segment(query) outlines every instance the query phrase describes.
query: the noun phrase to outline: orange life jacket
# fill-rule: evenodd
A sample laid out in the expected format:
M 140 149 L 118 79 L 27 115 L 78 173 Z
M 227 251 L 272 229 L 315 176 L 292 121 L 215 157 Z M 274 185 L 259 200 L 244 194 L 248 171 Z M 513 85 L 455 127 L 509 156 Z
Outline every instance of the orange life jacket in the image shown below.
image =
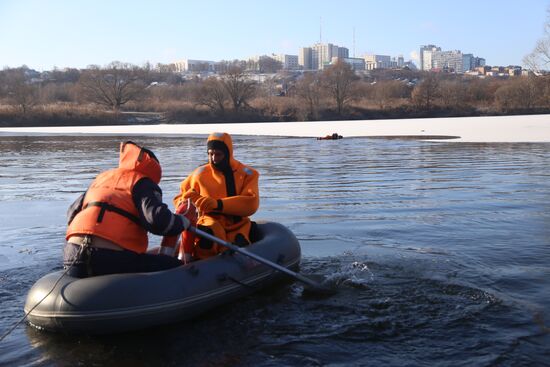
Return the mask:
M 148 244 L 147 232 L 140 223 L 139 214 L 132 197 L 132 191 L 136 183 L 141 179 L 145 177 L 152 179 L 157 185 L 160 181 L 161 173 L 160 163 L 149 155 L 148 151 L 134 144 L 121 144 L 119 167 L 99 174 L 89 187 L 84 198 L 82 209 L 74 218 L 67 228 L 66 237 L 67 241 L 72 235 L 95 235 L 108 240 L 126 249 L 139 253 L 143 253 L 147 250 Z

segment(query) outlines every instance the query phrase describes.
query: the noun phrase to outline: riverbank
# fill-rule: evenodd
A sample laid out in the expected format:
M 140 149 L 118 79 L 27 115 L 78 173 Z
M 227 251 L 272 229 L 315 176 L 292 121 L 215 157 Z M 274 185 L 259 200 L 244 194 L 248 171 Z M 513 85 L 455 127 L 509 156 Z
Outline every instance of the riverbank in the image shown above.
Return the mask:
M 85 126 L 0 128 L 0 135 L 89 135 L 204 135 L 214 131 L 224 131 L 234 135 L 251 135 L 293 137 L 320 137 L 336 133 L 345 137 L 392 138 L 436 139 L 464 142 L 550 142 L 550 115 L 517 115 L 515 116 L 467 117 L 445 118 L 432 118 L 389 120 L 316 121 L 310 122 L 234 123 L 183 124 L 133 125 L 101 126 Z

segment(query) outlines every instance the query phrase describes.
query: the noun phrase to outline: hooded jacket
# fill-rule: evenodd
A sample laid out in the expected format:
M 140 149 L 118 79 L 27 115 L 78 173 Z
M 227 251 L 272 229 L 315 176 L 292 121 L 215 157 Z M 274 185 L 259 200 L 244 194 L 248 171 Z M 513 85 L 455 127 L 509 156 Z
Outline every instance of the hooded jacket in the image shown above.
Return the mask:
M 252 168 L 236 160 L 233 155 L 233 146 L 231 136 L 226 133 L 212 133 L 207 140 L 207 146 L 218 146 L 221 142 L 227 148 L 226 165 L 216 165 L 210 162 L 195 169 L 180 185 L 180 192 L 174 199 L 174 204 L 176 208 L 186 199 L 182 198 L 186 192 L 192 189 L 201 195 L 210 197 L 220 202 L 218 209 L 209 213 L 202 213 L 198 220 L 197 224 L 208 225 L 213 221 L 220 224 L 226 233 L 213 233 L 219 237 L 232 241 L 237 233 L 241 233 L 245 238 L 249 239 L 250 221 L 249 216 L 253 215 L 259 207 L 259 173 Z
M 147 226 L 144 220 L 143 210 L 136 205 L 135 188 L 138 183 L 145 187 L 154 187 L 160 192 L 159 184 L 162 173 L 161 166 L 152 152 L 133 143 L 121 143 L 120 150 L 119 167 L 99 174 L 89 187 L 77 209 L 71 214 L 66 234 L 67 241 L 72 235 L 95 235 L 111 241 L 125 249 L 140 253 L 145 252 L 148 245 Z M 176 232 L 182 230 L 182 223 L 178 226 L 174 226 L 176 216 L 170 214 L 170 224 L 163 232 Z M 164 210 L 169 212 L 165 205 L 158 201 L 165 206 Z M 158 196 L 151 193 L 151 197 Z M 173 231 L 170 227 L 177 227 Z

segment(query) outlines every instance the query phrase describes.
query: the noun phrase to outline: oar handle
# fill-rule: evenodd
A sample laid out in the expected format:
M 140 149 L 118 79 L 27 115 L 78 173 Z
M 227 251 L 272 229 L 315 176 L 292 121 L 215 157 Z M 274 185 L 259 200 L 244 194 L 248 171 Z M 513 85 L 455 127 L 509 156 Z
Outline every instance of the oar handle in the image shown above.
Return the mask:
M 301 281 L 315 288 L 323 288 L 320 284 L 314 281 L 276 263 L 270 261 L 256 254 L 249 251 L 245 248 L 239 247 L 229 242 L 223 240 L 197 228 L 192 226 L 186 229 L 202 237 L 222 245 L 227 248 L 242 255 L 247 256 L 263 264 L 273 268 L 280 271 Z

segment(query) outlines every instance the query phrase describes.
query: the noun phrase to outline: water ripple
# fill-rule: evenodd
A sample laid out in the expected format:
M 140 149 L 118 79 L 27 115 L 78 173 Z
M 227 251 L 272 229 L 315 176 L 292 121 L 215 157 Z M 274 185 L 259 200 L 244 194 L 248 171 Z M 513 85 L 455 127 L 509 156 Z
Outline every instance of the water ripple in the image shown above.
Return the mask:
M 270 366 L 293 365 L 316 366 L 383 365 L 394 366 L 548 365 L 550 302 L 550 211 L 550 144 L 496 144 L 450 143 L 352 138 L 325 145 L 311 139 L 235 137 L 235 157 L 260 170 L 261 206 L 255 219 L 278 221 L 288 226 L 301 241 L 303 258 L 300 272 L 338 290 L 336 296 L 325 298 L 308 297 L 299 282 L 269 289 L 191 321 L 128 335 L 97 337 L 53 335 L 19 327 L 0 347 L 0 365 L 169 365 L 210 366 L 231 365 Z M 130 137 L 79 137 L 68 139 L 61 137 L 0 137 L 0 300 L 3 310 L 0 327 L 3 331 L 19 319 L 27 290 L 38 277 L 60 267 L 66 208 L 100 171 L 117 165 L 118 143 Z M 134 137 L 130 138 L 152 148 L 163 165 L 162 190 L 167 201 L 177 193 L 180 180 L 206 160 L 204 137 Z

